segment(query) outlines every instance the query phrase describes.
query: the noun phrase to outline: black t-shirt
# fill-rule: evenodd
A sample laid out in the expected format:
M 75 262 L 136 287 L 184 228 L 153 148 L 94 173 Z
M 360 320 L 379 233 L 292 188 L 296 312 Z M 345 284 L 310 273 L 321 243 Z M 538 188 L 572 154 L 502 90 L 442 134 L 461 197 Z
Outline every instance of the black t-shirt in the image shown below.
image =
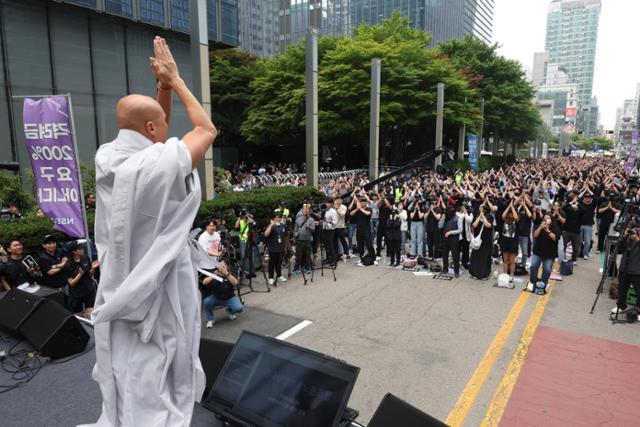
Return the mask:
M 280 253 L 284 251 L 284 239 L 286 227 L 282 223 L 271 226 L 271 231 L 269 235 L 266 240 L 269 252 Z
M 580 232 L 580 228 L 582 215 L 582 211 L 579 205 L 577 209 L 575 209 L 569 205 L 568 205 L 563 208 L 563 212 L 566 220 L 564 224 L 564 230 L 568 232 L 576 233 Z
M 429 212 L 427 215 L 426 226 L 426 230 L 431 232 L 435 232 L 439 231 L 439 221 L 440 220 L 436 219 L 435 212 Z
M 539 235 L 535 242 L 533 250 L 534 254 L 539 256 L 543 259 L 555 259 L 558 255 L 558 239 L 560 235 L 560 230 L 556 225 L 549 230 L 557 237 L 555 241 L 549 238 L 549 235 L 546 231 L 542 230 Z
M 77 298 L 83 297 L 90 294 L 96 290 L 93 283 L 93 279 L 90 272 L 91 268 L 91 260 L 84 254 L 79 261 L 75 261 L 72 257 L 68 260 L 65 266 L 66 276 L 67 279 L 74 279 L 81 268 L 85 272 L 75 286 L 69 285 L 69 296 Z
M 202 282 L 207 276 L 200 274 L 200 288 L 203 298 L 210 295 L 214 295 L 216 299 L 225 300 L 229 299 L 235 296 L 235 291 L 234 287 L 227 278 L 223 278 L 222 282 L 218 281 L 217 279 L 213 279 L 208 285 L 203 285 Z M 215 274 L 216 274 L 216 270 L 208 270 Z
M 595 203 L 592 201 L 590 204 L 582 203 L 580 205 L 582 212 L 580 223 L 582 225 L 594 225 L 594 215 L 596 207 Z
M 30 283 L 34 281 L 33 277 L 28 273 L 26 268 L 22 262 L 23 258 L 17 260 L 9 258 L 7 262 L 4 267 L 3 275 L 9 284 L 12 289 L 26 282 Z
M 417 209 L 419 210 L 413 210 L 411 211 L 409 216 L 410 222 L 423 222 L 424 219 L 419 217 L 420 208 Z
M 519 219 L 517 223 L 517 235 L 520 237 L 529 237 L 531 232 L 531 226 L 532 222 L 526 212 L 520 212 L 519 215 Z
M 59 288 L 63 287 L 68 283 L 63 268 L 57 273 L 53 275 L 48 275 L 49 270 L 51 270 L 54 265 L 60 264 L 62 257 L 62 252 L 60 249 L 56 249 L 52 257 L 46 252 L 42 252 L 39 257 L 38 262 L 42 273 L 42 277 L 39 281 L 42 285 L 54 288 Z
M 371 215 L 365 215 L 362 211 L 358 210 L 355 215 L 351 217 L 352 221 L 357 224 L 358 230 L 365 231 L 370 231 L 371 227 L 370 222 Z M 370 213 L 372 211 L 366 207 L 364 210 Z

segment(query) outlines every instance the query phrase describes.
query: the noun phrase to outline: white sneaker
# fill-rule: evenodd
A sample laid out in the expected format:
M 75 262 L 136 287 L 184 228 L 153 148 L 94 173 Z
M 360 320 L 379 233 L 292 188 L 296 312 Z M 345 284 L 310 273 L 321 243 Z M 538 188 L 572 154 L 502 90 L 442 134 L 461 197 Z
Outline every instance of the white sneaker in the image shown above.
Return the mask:
M 207 329 L 209 329 L 213 327 L 214 321 L 207 321 L 206 326 Z
M 285 277 L 281 276 L 280 275 L 277 279 L 277 281 L 283 283 L 283 282 L 287 282 L 287 279 Z
M 586 254 L 583 258 L 584 260 L 588 260 L 589 258 Z
M 374 267 L 375 266 L 378 266 L 379 264 L 377 260 L 373 262 Z
M 535 288 L 535 284 L 533 282 L 529 281 L 526 286 L 525 289 L 525 290 L 529 292 L 533 292 Z
M 236 314 L 229 313 L 229 320 L 235 320 L 237 318 Z
M 630 306 L 626 306 L 628 307 L 624 309 L 620 309 L 620 308 L 616 306 L 611 311 L 611 315 L 614 315 L 619 314 L 617 315 L 623 314 L 630 310 L 631 308 Z
M 271 286 L 273 286 L 275 282 L 274 283 L 274 279 L 269 278 L 268 280 L 268 284 Z
M 378 261 L 382 258 L 379 256 L 378 256 L 376 257 L 376 261 Z
M 364 265 L 360 260 L 356 265 L 356 266 L 363 267 L 364 267 Z

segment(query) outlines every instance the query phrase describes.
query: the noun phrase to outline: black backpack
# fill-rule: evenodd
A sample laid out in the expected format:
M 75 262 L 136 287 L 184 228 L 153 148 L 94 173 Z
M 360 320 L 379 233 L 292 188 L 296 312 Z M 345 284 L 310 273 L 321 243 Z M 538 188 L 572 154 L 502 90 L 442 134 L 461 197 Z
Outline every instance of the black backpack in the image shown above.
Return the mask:
M 361 263 L 365 266 L 369 266 L 374 264 L 374 259 L 372 255 L 368 254 L 361 258 Z

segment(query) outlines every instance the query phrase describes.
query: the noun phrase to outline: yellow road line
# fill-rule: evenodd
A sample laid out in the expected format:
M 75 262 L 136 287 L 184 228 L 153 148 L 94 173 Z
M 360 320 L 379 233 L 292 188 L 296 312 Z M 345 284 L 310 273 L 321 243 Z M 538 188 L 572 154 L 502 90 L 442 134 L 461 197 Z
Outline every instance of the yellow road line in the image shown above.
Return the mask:
M 489 405 L 488 409 L 482 422 L 480 427 L 493 427 L 498 426 L 519 375 L 533 337 L 541 319 L 546 305 L 551 295 L 552 288 L 555 283 L 554 281 L 549 281 L 550 286 L 547 293 L 538 300 L 522 334 L 519 344 L 505 373 L 502 380 L 495 393 Z
M 519 317 L 529 298 L 532 294 L 529 292 L 521 292 L 520 296 L 516 302 L 491 343 L 484 356 L 460 396 L 454 408 L 447 418 L 446 422 L 449 426 L 454 427 L 461 426 L 479 393 L 484 383 L 504 346 L 506 341 Z

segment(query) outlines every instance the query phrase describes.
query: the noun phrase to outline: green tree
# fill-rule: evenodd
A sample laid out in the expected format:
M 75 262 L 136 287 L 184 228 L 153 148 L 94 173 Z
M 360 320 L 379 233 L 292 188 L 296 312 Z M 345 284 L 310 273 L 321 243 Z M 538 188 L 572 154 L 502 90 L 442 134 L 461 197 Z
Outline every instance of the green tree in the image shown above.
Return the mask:
M 255 77 L 261 64 L 259 60 L 249 54 L 238 49 L 227 49 L 212 52 L 210 56 L 210 81 L 212 104 L 212 113 L 218 132 L 218 142 L 227 145 L 237 145 L 244 140 L 240 131 L 242 124 L 246 119 L 247 111 L 252 93 L 251 84 Z
M 589 151 L 593 151 L 597 143 L 599 146 L 600 150 L 609 150 L 613 149 L 613 142 L 602 137 L 596 136 L 597 137 L 581 138 L 577 139 L 575 142 L 578 147 L 583 150 Z
M 409 141 L 430 140 L 435 124 L 437 83 L 443 82 L 446 88 L 445 121 L 448 125 L 457 127 L 464 124 L 472 127 L 478 118 L 472 103 L 465 104 L 464 99 L 476 97 L 466 76 L 448 59 L 429 47 L 430 37 L 428 33 L 410 28 L 407 19 L 395 14 L 379 26 L 359 26 L 352 37 L 322 37 L 319 41 L 319 136 L 322 141 L 343 144 L 350 142 L 364 143 L 368 140 L 370 101 L 370 76 L 371 58 L 378 57 L 382 63 L 381 101 L 380 118 L 381 141 L 392 141 L 395 153 L 403 153 L 401 145 Z M 260 75 L 252 82 L 253 95 L 247 119 L 242 128 L 243 134 L 252 142 L 288 141 L 301 143 L 304 139 L 305 97 L 305 41 L 288 48 L 284 54 L 265 62 Z
M 484 136 L 493 135 L 494 139 L 501 140 L 514 145 L 534 140 L 539 133 L 539 128 L 542 124 L 539 114 L 532 101 L 534 94 L 534 89 L 528 81 L 520 64 L 516 61 L 508 60 L 497 54 L 498 45 L 489 46 L 474 38 L 468 36 L 463 40 L 454 40 L 440 45 L 439 49 L 450 58 L 459 68 L 463 70 L 470 80 L 478 89 L 478 97 L 474 102 L 479 102 L 480 98 L 485 98 L 485 108 L 484 113 L 485 123 Z

